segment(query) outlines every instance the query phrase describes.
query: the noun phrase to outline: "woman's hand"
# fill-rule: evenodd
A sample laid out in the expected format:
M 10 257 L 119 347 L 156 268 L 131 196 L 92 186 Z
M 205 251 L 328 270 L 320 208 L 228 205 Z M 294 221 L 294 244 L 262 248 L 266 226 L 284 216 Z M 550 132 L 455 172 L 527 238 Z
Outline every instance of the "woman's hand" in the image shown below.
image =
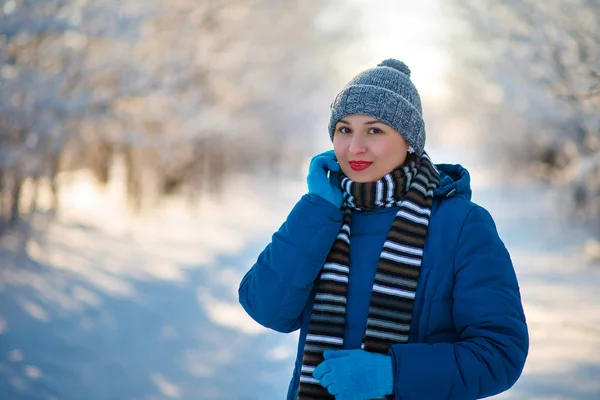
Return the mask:
M 379 398 L 393 394 L 393 370 L 391 356 L 369 352 L 359 349 L 354 350 L 326 350 L 323 355 L 325 360 L 314 369 L 313 375 L 328 392 L 335 396 L 336 400 L 365 400 Z
M 310 164 L 307 178 L 308 190 L 308 194 L 314 194 L 328 201 L 336 207 L 341 207 L 343 198 L 341 189 L 339 183 L 339 177 L 340 167 L 335 157 L 334 151 L 330 150 L 313 157 Z

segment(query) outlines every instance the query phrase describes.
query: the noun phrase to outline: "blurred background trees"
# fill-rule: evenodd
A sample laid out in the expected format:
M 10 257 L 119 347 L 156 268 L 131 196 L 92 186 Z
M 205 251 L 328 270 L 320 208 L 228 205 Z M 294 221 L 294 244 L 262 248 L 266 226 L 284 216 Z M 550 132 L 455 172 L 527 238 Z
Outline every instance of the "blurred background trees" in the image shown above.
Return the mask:
M 460 0 L 452 3 L 460 9 L 462 22 L 461 39 L 453 45 L 456 67 L 453 78 L 455 84 L 454 99 L 457 108 L 468 114 L 477 115 L 476 139 L 494 155 L 508 161 L 511 169 L 524 167 L 536 177 L 559 185 L 567 195 L 576 214 L 600 228 L 597 222 L 600 218 L 600 30 L 600 0 L 553 0 L 546 2 L 536 2 L 529 0 Z
M 144 198 L 180 193 L 195 197 L 205 188 L 216 190 L 227 173 L 243 170 L 294 171 L 310 150 L 310 137 L 326 124 L 318 118 L 328 103 L 312 100 L 332 97 L 331 77 L 335 76 L 332 55 L 336 46 L 349 36 L 333 23 L 319 18 L 335 1 L 312 1 L 295 4 L 265 0 L 156 0 L 152 1 L 9 0 L 0 2 L 0 231 L 35 211 L 41 189 L 53 194 L 52 202 L 56 207 L 60 172 L 89 168 L 99 182 L 106 183 L 111 179 L 111 168 L 118 160 L 124 167 L 129 198 L 134 206 L 140 206 Z
M 374 36 L 380 26 L 357 10 L 372 10 L 368 2 L 332 0 L 297 2 L 265 0 L 120 0 L 0 0 L 0 231 L 35 212 L 41 192 L 51 194 L 50 209 L 56 208 L 63 172 L 88 169 L 99 183 L 110 183 L 114 164 L 122 165 L 130 204 L 139 208 L 146 200 L 179 193 L 193 200 L 206 191 L 217 192 L 228 174 L 239 172 L 293 173 L 318 147 L 318 138 L 323 138 L 329 102 L 362 58 L 371 67 L 367 36 L 376 37 L 387 56 L 409 59 L 416 81 L 433 59 L 418 55 L 419 31 L 406 20 L 398 27 Z M 588 221 L 600 220 L 600 32 L 600 0 L 553 0 L 542 3 L 529 0 L 445 0 L 439 52 L 446 51 L 451 64 L 443 96 L 432 91 L 424 96 L 439 102 L 443 110 L 426 109 L 430 137 L 453 141 L 468 140 L 498 161 L 564 188 L 578 214 Z M 452 118 L 470 122 L 470 135 L 453 132 L 441 134 Z M 389 18 L 406 14 L 395 2 L 383 2 L 380 7 L 390 7 Z

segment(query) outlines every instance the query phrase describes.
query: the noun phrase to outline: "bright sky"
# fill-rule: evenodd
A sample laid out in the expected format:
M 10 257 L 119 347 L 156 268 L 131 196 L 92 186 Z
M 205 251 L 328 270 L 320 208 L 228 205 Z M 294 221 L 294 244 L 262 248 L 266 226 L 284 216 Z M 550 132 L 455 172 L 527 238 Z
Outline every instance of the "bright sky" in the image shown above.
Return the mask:
M 356 5 L 365 24 L 364 28 L 366 47 L 365 63 L 357 66 L 352 66 L 352 71 L 343 71 L 350 77 L 360 70 L 374 66 L 384 59 L 389 58 L 396 58 L 402 60 L 411 68 L 413 81 L 423 97 L 433 101 L 442 101 L 447 91 L 444 74 L 449 67 L 449 56 L 443 47 L 443 42 L 448 36 L 452 27 L 452 17 L 447 15 L 442 5 L 445 0 L 422 0 L 418 1 L 398 0 L 352 0 Z

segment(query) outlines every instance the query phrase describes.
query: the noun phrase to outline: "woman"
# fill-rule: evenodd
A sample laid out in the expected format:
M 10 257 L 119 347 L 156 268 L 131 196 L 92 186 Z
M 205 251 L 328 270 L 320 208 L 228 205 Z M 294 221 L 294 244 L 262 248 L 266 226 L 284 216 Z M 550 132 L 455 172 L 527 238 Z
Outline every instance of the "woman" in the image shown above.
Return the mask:
M 335 149 L 316 156 L 309 165 L 308 193 L 302 197 L 240 284 L 239 299 L 246 312 L 260 324 L 280 332 L 300 331 L 297 357 L 287 399 L 335 399 L 339 400 L 387 398 L 409 400 L 478 399 L 508 390 L 520 376 L 528 351 L 528 333 L 517 280 L 509 255 L 487 210 L 471 202 L 470 174 L 459 165 L 433 164 L 424 149 L 425 133 L 419 94 L 410 80 L 410 69 L 399 60 L 388 60 L 359 74 L 340 92 L 332 104 L 329 131 Z

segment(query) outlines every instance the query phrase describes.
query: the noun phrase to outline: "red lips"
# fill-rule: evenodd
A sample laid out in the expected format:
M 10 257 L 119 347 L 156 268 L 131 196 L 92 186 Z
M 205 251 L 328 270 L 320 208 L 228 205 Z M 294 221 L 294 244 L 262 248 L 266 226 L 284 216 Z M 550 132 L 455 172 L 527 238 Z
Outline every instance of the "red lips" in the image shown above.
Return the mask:
M 364 161 L 361 160 L 357 161 L 350 161 L 349 163 L 352 170 L 357 171 L 362 171 L 369 167 L 372 163 L 373 162 Z

